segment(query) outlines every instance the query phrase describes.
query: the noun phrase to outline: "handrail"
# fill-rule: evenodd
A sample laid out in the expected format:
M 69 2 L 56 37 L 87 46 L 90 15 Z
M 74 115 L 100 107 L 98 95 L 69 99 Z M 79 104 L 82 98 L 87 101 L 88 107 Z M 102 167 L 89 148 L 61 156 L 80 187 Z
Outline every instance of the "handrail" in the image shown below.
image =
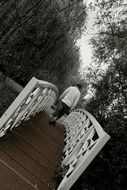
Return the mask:
M 31 117 L 29 116 L 33 116 L 37 113 L 44 110 L 48 112 L 50 111 L 50 107 L 53 105 L 56 100 L 58 95 L 58 91 L 57 87 L 50 83 L 45 81 L 39 80 L 34 77 L 30 80 L 30 81 L 17 97 L 0 119 L 0 137 L 4 136 L 7 130 L 12 130 L 12 128 L 16 127 L 20 124 L 22 120 L 27 120 Z
M 100 136 L 102 135 L 104 131 L 102 127 L 101 126 L 93 116 L 86 110 L 80 109 L 75 110 L 78 112 L 84 113 L 91 121 L 94 125 L 94 127 L 98 133 L 99 137 Z
M 73 111 L 60 122 L 65 125 L 65 146 L 63 152 L 63 157 L 61 162 L 62 168 L 66 167 L 66 173 L 64 172 L 63 180 L 62 180 L 57 189 L 58 190 L 69 190 L 75 182 L 79 177 L 85 170 L 95 157 L 100 151 L 110 138 L 110 136 L 103 130 L 101 126 L 97 121 L 88 111 L 81 109 L 77 109 Z M 57 99 L 58 95 L 58 89 L 52 84 L 45 81 L 37 80 L 34 76 L 30 81 L 17 97 L 0 119 L 0 137 L 4 136 L 8 130 L 11 130 L 16 127 L 20 125 L 23 120 L 28 120 L 32 116 L 33 116 L 41 111 L 45 110 L 46 112 L 51 113 L 52 111 L 51 107 Z
M 63 167 L 68 168 L 64 174 L 63 179 L 59 185 L 57 189 L 58 190 L 69 190 L 75 182 L 79 177 L 85 170 L 95 157 L 100 151 L 110 138 L 110 136 L 105 132 L 97 121 L 88 111 L 81 109 L 76 109 L 78 110 L 74 110 L 62 121 L 62 125 L 63 123 L 65 127 L 65 145 L 63 153 L 63 158 L 61 164 L 63 169 Z

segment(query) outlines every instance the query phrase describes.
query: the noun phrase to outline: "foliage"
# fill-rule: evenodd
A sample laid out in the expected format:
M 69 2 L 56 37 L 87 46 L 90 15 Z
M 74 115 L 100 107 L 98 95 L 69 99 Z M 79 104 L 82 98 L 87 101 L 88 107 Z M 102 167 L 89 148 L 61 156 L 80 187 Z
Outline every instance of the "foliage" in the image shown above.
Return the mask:
M 2 82 L 1 84 L 0 82 L 0 93 L 1 91 L 0 96 L 0 118 L 6 110 L 14 100 L 17 96 L 18 94 L 17 93 L 13 91 L 9 88 Z
M 3 73 L 14 79 L 18 82 L 23 85 L 27 83 L 33 76 L 37 77 L 39 79 L 46 80 L 55 84 L 61 87 L 61 83 L 66 80 L 66 78 L 74 68 L 77 71 L 80 65 L 79 60 L 79 54 L 78 49 L 75 45 L 75 40 L 80 35 L 84 25 L 85 16 L 86 16 L 85 10 L 85 6 L 82 0 L 79 1 L 75 0 L 72 4 L 72 1 L 65 2 L 61 7 L 59 1 L 41 0 L 30 1 L 26 0 L 20 1 L 11 0 L 10 2 L 6 1 L 1 1 L 1 6 L 0 10 L 1 14 L 1 20 L 0 43 L 0 67 Z
M 127 59 L 127 44 L 126 40 L 127 36 L 126 13 L 127 10 L 125 1 L 121 0 L 116 1 L 112 0 L 98 0 L 95 4 L 90 6 L 97 14 L 96 22 L 95 25 L 98 29 L 98 34 L 91 39 L 91 43 L 93 47 L 94 53 L 94 61 L 96 64 L 96 71 L 90 70 L 88 78 L 91 84 L 94 91 L 94 96 L 85 105 L 85 109 L 86 109 L 95 116 L 106 132 L 111 136 L 111 140 L 107 144 L 77 182 L 72 189 L 95 190 L 125 190 L 126 185 L 127 157 L 126 159 L 127 149 L 127 135 L 126 131 L 127 121 Z M 108 69 L 104 72 L 98 72 L 99 67 L 103 64 L 108 65 Z

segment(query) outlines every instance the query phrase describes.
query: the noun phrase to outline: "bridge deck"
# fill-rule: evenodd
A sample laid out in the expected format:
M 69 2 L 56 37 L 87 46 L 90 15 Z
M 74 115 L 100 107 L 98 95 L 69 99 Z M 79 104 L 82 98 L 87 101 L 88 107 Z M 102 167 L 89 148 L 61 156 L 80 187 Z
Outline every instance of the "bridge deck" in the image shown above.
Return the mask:
M 2 138 L 0 140 L 0 190 L 35 190 L 33 189 L 40 190 L 53 190 L 55 187 L 55 180 L 54 176 L 56 167 L 60 160 L 64 144 L 64 130 L 62 126 L 57 126 L 55 127 L 48 125 L 49 118 L 46 113 L 40 113 L 39 115 L 29 121 L 22 124 L 21 127 L 16 128 Z

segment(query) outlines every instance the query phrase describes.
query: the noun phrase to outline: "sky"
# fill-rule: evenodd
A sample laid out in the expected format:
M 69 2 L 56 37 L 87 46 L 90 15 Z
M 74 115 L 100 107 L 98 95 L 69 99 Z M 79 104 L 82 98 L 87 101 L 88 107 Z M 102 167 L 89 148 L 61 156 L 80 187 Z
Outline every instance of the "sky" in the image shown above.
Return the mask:
M 95 13 L 93 12 L 90 13 L 88 13 L 87 29 L 84 33 L 81 38 L 78 42 L 78 46 L 80 47 L 80 51 L 81 61 L 82 59 L 81 67 L 84 68 L 89 65 L 90 65 L 92 61 L 91 56 L 92 58 L 92 48 L 90 44 L 89 44 L 91 36 L 92 37 L 91 33 L 96 33 L 96 29 L 92 26 L 94 22 Z M 84 0 L 84 2 L 87 2 L 87 6 L 91 1 L 92 0 Z
M 91 56 L 92 58 L 92 48 L 89 43 L 89 36 L 86 35 L 82 36 L 82 37 L 79 42 L 80 52 L 81 59 L 82 61 L 82 65 L 80 65 L 84 68 L 89 65 L 92 61 Z
M 81 39 L 79 39 L 78 43 L 77 43 L 80 49 L 81 64 L 81 68 L 80 70 L 81 74 L 84 74 L 84 69 L 85 71 L 86 73 L 87 71 L 86 72 L 85 68 L 88 66 L 92 64 L 92 46 L 90 44 L 90 38 L 93 36 L 90 34 L 93 34 L 97 32 L 97 31 L 93 26 L 95 15 L 95 13 L 94 12 L 90 12 L 88 13 L 87 28 L 86 26 L 87 30 L 82 35 Z M 91 88 L 89 88 L 86 95 L 84 96 L 84 100 L 88 100 L 95 94 L 89 89 Z M 85 0 L 83 1 L 87 3 L 88 6 L 89 3 L 95 1 L 89 0 Z

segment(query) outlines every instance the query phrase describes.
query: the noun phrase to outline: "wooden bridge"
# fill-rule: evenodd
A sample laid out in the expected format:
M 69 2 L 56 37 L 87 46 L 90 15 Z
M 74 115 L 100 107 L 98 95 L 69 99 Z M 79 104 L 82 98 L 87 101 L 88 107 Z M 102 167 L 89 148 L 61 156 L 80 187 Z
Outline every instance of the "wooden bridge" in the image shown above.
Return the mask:
M 48 124 L 53 111 L 51 107 L 57 99 L 58 91 L 56 87 L 48 82 L 37 80 L 36 78 L 32 78 L 31 80 L 0 119 L 0 167 L 1 171 L 0 178 L 0 190 L 56 190 L 69 190 L 84 171 L 107 142 L 110 137 L 102 128 L 93 116 L 85 110 L 80 109 L 74 110 L 67 116 L 63 117 L 57 124 L 55 127 Z M 63 178 L 59 184 L 56 183 L 56 177 L 58 175 L 58 167 L 67 169 L 63 171 Z

